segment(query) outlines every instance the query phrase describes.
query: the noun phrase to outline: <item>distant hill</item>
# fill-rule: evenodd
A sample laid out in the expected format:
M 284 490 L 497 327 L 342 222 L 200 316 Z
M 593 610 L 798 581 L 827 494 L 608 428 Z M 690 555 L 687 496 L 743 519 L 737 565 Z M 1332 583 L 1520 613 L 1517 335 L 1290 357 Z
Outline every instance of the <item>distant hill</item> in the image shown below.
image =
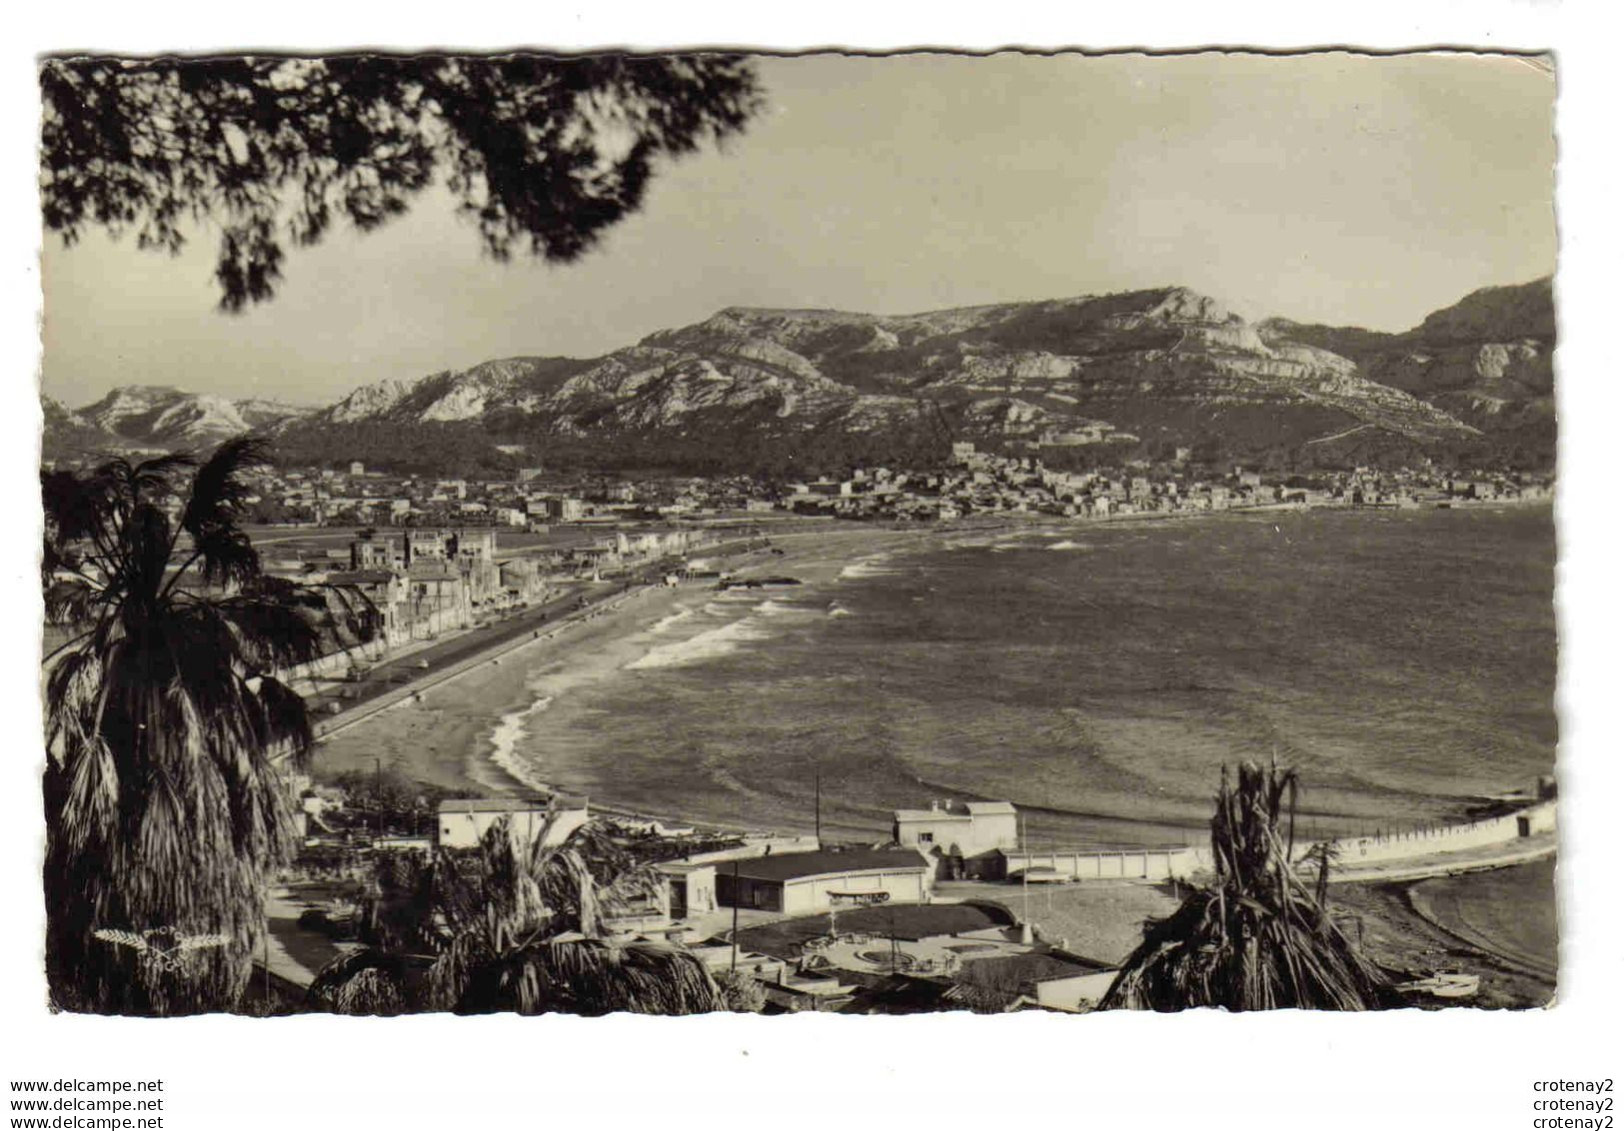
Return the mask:
M 1485 288 L 1471 293 L 1456 304 L 1428 315 L 1418 326 L 1401 334 L 1380 334 L 1354 328 L 1298 325 L 1278 319 L 1264 325 L 1264 336 L 1276 342 L 1299 342 L 1334 351 L 1356 362 L 1361 372 L 1372 380 L 1409 393 L 1473 427 L 1484 436 L 1478 445 L 1486 450 L 1517 451 L 1528 461 L 1554 462 L 1556 438 L 1553 357 L 1556 334 L 1552 280 L 1548 276 L 1522 285 Z
M 95 427 L 135 443 L 169 447 L 212 443 L 229 436 L 272 426 L 303 414 L 306 409 L 261 399 L 231 399 L 216 395 L 188 393 L 168 386 L 127 386 L 114 389 L 104 399 L 78 410 L 78 415 Z
M 1474 429 L 1417 397 L 1366 379 L 1352 360 L 1302 342 L 1271 343 L 1215 300 L 1182 287 L 891 316 L 836 311 L 729 308 L 698 324 L 657 333 L 599 359 L 515 358 L 410 381 L 370 385 L 286 430 L 285 439 L 296 444 L 341 430 L 347 444 L 366 446 L 367 424 L 413 427 L 458 423 L 477 426 L 493 442 L 522 442 L 535 459 L 567 462 L 598 457 L 686 464 L 812 466 L 848 459 L 940 456 L 956 438 L 988 445 L 1053 443 L 1114 453 L 1199 444 L 1227 455 L 1258 456 L 1364 425 L 1419 444 L 1470 439 Z M 440 429 L 444 444 L 466 449 L 469 430 Z
M 131 441 L 171 444 L 252 428 L 273 432 L 290 461 L 317 462 L 357 458 L 378 466 L 497 468 L 519 461 L 569 465 L 657 465 L 706 470 L 804 470 L 861 460 L 926 461 L 942 457 L 953 440 L 1106 459 L 1190 447 L 1213 459 L 1331 462 L 1474 450 L 1509 438 L 1537 450 L 1555 435 L 1550 406 L 1550 353 L 1555 331 L 1546 281 L 1477 292 L 1401 335 L 1273 320 L 1251 325 L 1208 296 L 1180 287 L 889 316 L 837 311 L 728 308 L 697 324 L 658 332 L 600 358 L 514 357 L 422 377 L 371 384 L 316 412 L 145 387 L 118 390 L 77 414 L 90 426 Z
M 54 398 L 41 396 L 43 423 L 42 446 L 46 457 L 72 455 L 122 447 L 121 439 L 97 427 L 81 415 Z
M 312 410 L 263 399 L 248 398 L 234 399 L 208 394 L 195 394 L 167 386 L 123 386 L 114 389 L 97 402 L 74 411 L 49 398 L 41 398 L 45 413 L 44 444 L 46 456 L 78 455 L 100 451 L 143 451 L 202 450 L 240 433 L 271 430 Z

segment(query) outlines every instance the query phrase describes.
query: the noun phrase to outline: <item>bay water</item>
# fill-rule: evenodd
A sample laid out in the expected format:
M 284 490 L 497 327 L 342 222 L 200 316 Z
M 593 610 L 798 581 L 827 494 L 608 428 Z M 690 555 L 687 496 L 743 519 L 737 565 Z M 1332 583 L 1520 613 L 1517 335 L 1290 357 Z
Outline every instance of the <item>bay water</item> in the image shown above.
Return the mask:
M 849 541 L 800 539 L 788 561 L 801 586 L 720 592 L 696 587 L 606 655 L 539 666 L 478 754 L 517 779 L 586 794 L 599 805 L 731 828 L 812 831 L 816 794 L 825 836 L 884 840 L 893 809 L 955 798 L 1011 800 L 1026 814 L 1028 841 L 1038 848 L 1173 844 L 1203 840 L 1221 765 L 1273 759 L 1298 768 L 1303 784 L 1298 816 L 1308 835 L 1338 835 L 1452 820 L 1485 797 L 1530 785 L 1555 762 L 1557 642 L 1553 594 L 1556 547 L 1549 506 L 1441 510 L 1272 512 L 1167 520 L 1035 525 L 996 531 L 926 534 L 853 559 Z

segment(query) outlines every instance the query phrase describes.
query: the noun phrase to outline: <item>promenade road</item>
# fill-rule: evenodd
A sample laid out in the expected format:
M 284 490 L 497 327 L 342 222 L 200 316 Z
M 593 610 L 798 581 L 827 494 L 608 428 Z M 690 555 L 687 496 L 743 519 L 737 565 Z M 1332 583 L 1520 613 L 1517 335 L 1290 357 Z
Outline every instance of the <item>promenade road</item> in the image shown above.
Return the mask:
M 599 582 L 569 582 L 560 596 L 481 626 L 455 632 L 436 642 L 408 646 L 370 667 L 361 681 L 340 683 L 328 680 L 322 690 L 306 698 L 316 716 L 312 723 L 318 741 L 468 669 L 538 637 L 570 625 L 629 594 L 658 583 L 672 563 L 648 563 Z M 759 547 L 759 539 L 723 542 L 703 549 L 705 556 L 739 556 Z M 338 713 L 324 714 L 335 701 L 345 708 Z
M 1558 849 L 1556 833 L 1545 833 L 1466 850 L 1417 856 L 1365 865 L 1343 861 L 1334 862 L 1329 879 L 1332 883 L 1376 883 L 1418 880 L 1514 866 L 1554 855 Z

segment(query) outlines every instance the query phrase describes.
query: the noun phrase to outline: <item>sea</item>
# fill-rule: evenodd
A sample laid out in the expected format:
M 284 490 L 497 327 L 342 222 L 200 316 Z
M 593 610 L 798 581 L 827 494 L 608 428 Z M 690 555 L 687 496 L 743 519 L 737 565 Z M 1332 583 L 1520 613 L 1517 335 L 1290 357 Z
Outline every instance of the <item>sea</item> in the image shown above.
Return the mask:
M 1413 904 L 1460 938 L 1499 955 L 1528 973 L 1556 982 L 1559 939 L 1554 860 L 1546 859 L 1521 866 L 1429 879 L 1414 885 L 1408 896 Z
M 512 779 L 590 796 L 594 805 L 718 828 L 811 832 L 859 841 L 887 837 L 893 809 L 951 800 L 1010 800 L 1023 812 L 1027 842 L 1039 850 L 1202 842 L 1223 766 L 1272 760 L 1300 774 L 1299 834 L 1318 837 L 1407 828 L 1457 819 L 1487 798 L 1528 787 L 1553 768 L 1556 745 L 1555 531 L 1549 506 L 1398 511 L 1309 510 L 1104 522 L 1052 523 L 896 537 L 880 552 L 853 551 L 853 541 L 815 535 L 785 541 L 799 586 L 721 591 L 694 585 L 604 655 L 540 661 L 475 756 Z

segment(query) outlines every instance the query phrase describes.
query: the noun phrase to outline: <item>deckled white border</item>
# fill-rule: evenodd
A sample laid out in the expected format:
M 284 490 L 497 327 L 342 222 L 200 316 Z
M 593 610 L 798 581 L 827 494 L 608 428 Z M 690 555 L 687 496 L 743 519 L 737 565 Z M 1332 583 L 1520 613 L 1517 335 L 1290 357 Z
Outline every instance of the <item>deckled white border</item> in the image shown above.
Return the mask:
M 874 3 L 445 6 L 209 3 L 162 5 L 78 3 L 11 17 L 0 72 L 5 367 L 0 513 L 0 678 L 10 741 L 4 752 L 4 925 L 0 935 L 6 1076 L 162 1076 L 170 1082 L 167 1128 L 461 1127 L 577 1120 L 667 1128 L 758 1124 L 777 1127 L 1036 1125 L 1160 1127 L 1200 1118 L 1207 1127 L 1531 1127 L 1534 1077 L 1624 1076 L 1624 1057 L 1615 1052 L 1624 967 L 1616 831 L 1620 789 L 1617 538 L 1624 475 L 1618 306 L 1619 108 L 1623 101 L 1607 4 L 1511 2 L 1296 3 L 986 4 L 914 12 Z M 1553 48 L 1558 54 L 1562 464 L 1560 602 L 1562 607 L 1563 977 L 1559 1007 L 1541 1014 L 1382 1016 L 905 1018 L 477 1019 L 138 1022 L 50 1017 L 43 1012 L 38 940 L 39 850 L 36 539 L 38 226 L 35 194 L 33 52 L 73 47 L 145 51 L 179 48 L 493 47 L 525 43 L 576 47 L 713 45 L 889 47 L 1315 45 Z

